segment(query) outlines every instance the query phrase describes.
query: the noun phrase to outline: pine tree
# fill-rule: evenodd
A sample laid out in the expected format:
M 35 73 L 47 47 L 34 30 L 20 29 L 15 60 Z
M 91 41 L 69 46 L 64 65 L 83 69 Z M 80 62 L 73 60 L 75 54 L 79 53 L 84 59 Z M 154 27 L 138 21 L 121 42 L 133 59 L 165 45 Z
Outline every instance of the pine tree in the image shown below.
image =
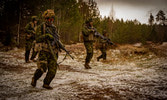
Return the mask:
M 149 24 L 152 26 L 154 22 L 154 15 L 153 17 L 152 13 L 150 13 L 150 18 L 148 20 Z
M 160 25 L 165 25 L 166 17 L 165 18 L 165 13 L 161 10 L 157 13 L 156 17 L 156 21 L 159 22 Z

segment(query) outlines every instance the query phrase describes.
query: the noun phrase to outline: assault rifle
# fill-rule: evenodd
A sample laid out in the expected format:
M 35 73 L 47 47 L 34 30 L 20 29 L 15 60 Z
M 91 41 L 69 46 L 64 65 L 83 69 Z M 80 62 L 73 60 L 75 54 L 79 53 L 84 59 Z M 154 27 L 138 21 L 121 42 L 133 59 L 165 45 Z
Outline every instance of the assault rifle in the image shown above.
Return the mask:
M 50 44 L 53 46 L 54 45 L 58 47 L 60 51 L 60 49 L 61 49 L 65 51 L 67 55 L 68 55 L 73 59 L 74 59 L 73 56 L 70 55 L 69 50 L 68 52 L 59 40 L 58 32 L 57 34 L 56 31 L 57 33 L 55 26 L 51 26 L 55 28 L 55 32 L 54 30 L 55 33 L 54 33 L 48 28 L 46 28 L 46 32 L 51 34 L 54 38 L 54 41 Z M 53 50 L 53 49 L 52 48 L 52 50 Z
M 99 33 L 96 29 L 97 28 L 90 28 L 92 29 L 96 32 L 93 34 L 97 37 L 99 37 L 104 40 L 109 44 L 112 45 L 116 45 L 112 42 L 111 41 L 109 38 L 105 37 Z

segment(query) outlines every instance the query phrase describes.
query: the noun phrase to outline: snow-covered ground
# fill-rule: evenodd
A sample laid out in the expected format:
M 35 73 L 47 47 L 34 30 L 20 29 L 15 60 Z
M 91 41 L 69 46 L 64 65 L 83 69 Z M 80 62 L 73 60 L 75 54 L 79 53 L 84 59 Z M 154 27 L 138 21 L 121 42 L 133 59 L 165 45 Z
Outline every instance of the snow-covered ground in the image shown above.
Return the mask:
M 135 54 L 131 52 L 132 48 L 129 50 L 124 48 L 120 48 L 112 49 L 107 52 L 107 61 L 103 61 L 97 62 L 96 57 L 100 55 L 100 51 L 95 50 L 93 58 L 90 65 L 91 65 L 92 69 L 88 70 L 84 69 L 85 49 L 84 51 L 83 45 L 71 45 L 67 46 L 67 49 L 76 48 L 70 51 L 75 58 L 73 61 L 69 56 L 63 63 L 61 63 L 56 75 L 56 76 L 50 85 L 55 89 L 51 90 L 47 90 L 42 87 L 45 74 L 38 80 L 36 89 L 30 85 L 33 74 L 37 67 L 35 62 L 27 63 L 24 62 L 24 50 L 20 49 L 16 49 L 6 52 L 0 52 L 0 100 L 154 100 L 167 99 L 167 56 L 160 57 L 151 52 L 147 52 L 146 54 Z M 64 52 L 60 53 L 59 62 L 62 60 L 65 54 Z

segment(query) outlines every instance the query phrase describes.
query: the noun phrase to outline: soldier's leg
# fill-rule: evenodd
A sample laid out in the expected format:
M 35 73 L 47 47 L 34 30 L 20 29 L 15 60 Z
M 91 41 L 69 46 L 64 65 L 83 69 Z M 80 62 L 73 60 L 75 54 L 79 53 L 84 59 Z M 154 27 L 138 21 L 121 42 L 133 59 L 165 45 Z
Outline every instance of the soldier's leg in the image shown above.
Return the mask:
M 104 47 L 101 49 L 102 55 L 103 60 L 106 60 L 106 48 Z
M 26 50 L 25 55 L 25 61 L 26 63 L 29 62 L 29 58 L 30 50 Z
M 41 77 L 44 72 L 46 72 L 47 68 L 47 62 L 45 61 L 38 61 L 38 66 L 37 64 L 38 68 L 35 72 L 34 75 L 33 79 L 34 78 L 36 80 L 37 80 Z
M 35 87 L 36 85 L 36 81 L 41 77 L 44 72 L 46 72 L 47 68 L 47 56 L 46 58 L 47 54 L 46 56 L 45 52 L 41 51 L 39 55 L 39 61 L 37 63 L 38 69 L 36 70 L 32 79 L 31 85 Z
M 29 60 L 30 51 L 32 46 L 30 42 L 30 41 L 27 40 L 26 42 L 25 53 L 25 62 L 28 62 Z
M 48 63 L 47 68 L 48 66 L 48 71 L 46 76 L 44 80 L 44 84 L 43 87 L 47 89 L 51 89 L 53 88 L 49 86 L 54 77 L 55 77 L 57 70 L 58 64 L 57 66 L 57 61 L 55 61 L 55 60 L 52 56 L 52 54 L 50 54 L 50 58 L 48 59 Z
M 90 69 L 91 67 L 90 68 L 89 64 L 93 56 L 93 43 L 87 42 L 89 43 L 85 43 L 86 50 L 87 54 L 85 61 L 85 67 L 86 69 Z
M 102 48 L 101 50 L 100 48 L 101 54 L 98 58 L 97 56 L 97 61 L 99 61 L 102 57 L 103 59 L 103 55 Z
M 34 59 L 37 55 L 37 53 L 39 52 L 35 51 L 35 43 L 33 43 L 32 46 L 32 51 L 33 49 L 32 53 L 31 60 L 35 60 Z
M 107 51 L 103 51 L 103 60 L 106 60 L 106 54 L 107 56 L 106 52 Z
M 89 64 L 93 56 L 93 53 L 87 53 L 86 59 L 86 63 L 88 63 Z
M 34 60 L 38 53 L 39 52 L 36 52 L 33 48 L 32 57 L 31 55 L 31 60 Z

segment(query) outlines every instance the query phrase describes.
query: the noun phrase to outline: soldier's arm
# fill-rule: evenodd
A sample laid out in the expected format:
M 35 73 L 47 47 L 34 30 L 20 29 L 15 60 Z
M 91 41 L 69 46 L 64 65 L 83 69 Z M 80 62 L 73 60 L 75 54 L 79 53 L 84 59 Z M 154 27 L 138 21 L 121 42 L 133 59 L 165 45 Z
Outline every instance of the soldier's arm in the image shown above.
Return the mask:
M 42 31 L 40 30 L 43 30 L 43 27 L 39 26 L 36 31 L 36 41 L 39 42 L 44 42 L 47 38 L 49 40 L 53 40 L 54 39 L 52 35 L 48 33 L 42 34 Z
M 85 27 L 83 27 L 82 31 L 85 36 L 87 36 L 91 34 L 92 32 L 92 30 Z
M 34 32 L 35 31 L 31 29 L 31 23 L 27 24 L 25 28 L 25 32 L 29 35 L 36 33 Z

